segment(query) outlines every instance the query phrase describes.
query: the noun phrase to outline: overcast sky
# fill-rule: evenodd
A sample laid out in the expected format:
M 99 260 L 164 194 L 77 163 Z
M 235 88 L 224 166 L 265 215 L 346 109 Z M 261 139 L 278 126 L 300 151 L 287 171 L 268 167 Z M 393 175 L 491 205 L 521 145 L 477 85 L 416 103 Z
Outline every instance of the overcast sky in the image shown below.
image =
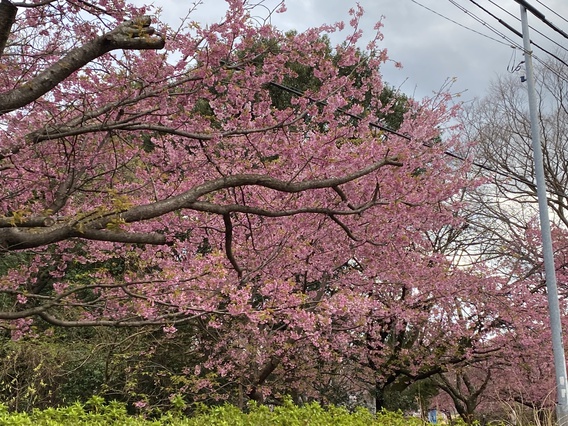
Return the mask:
M 365 9 L 363 28 L 371 37 L 375 22 L 382 19 L 384 36 L 383 47 L 387 48 L 390 58 L 403 64 L 403 69 L 397 69 L 392 65 L 384 66 L 383 73 L 385 81 L 411 95 L 421 98 L 439 90 L 447 79 L 457 78 L 451 91 L 463 92 L 462 100 L 467 100 L 484 95 L 489 84 L 497 75 L 509 73 L 507 68 L 518 64 L 522 59 L 522 51 L 511 48 L 511 43 L 489 29 L 484 23 L 494 28 L 521 46 L 522 40 L 502 25 L 496 19 L 469 0 L 360 0 L 359 4 Z M 301 31 L 309 27 L 341 20 L 349 21 L 348 10 L 357 2 L 345 0 L 287 0 L 287 13 L 276 15 L 272 18 L 272 24 L 283 30 L 295 29 Z M 520 5 L 513 0 L 476 0 L 475 2 L 521 32 Z M 548 20 L 568 34 L 568 2 L 561 0 L 527 0 L 529 4 L 543 13 Z M 534 30 L 540 31 L 560 44 L 568 47 L 568 40 L 552 30 L 534 16 L 529 14 L 529 24 L 535 29 L 531 31 L 531 39 L 554 53 L 566 52 Z M 226 8 L 224 0 L 204 0 L 193 15 L 193 19 L 205 23 L 221 19 Z M 174 25 L 187 8 L 188 0 L 155 0 L 154 4 L 163 8 L 164 18 Z M 269 9 L 279 2 L 275 0 L 266 0 L 262 3 Z M 548 55 L 535 48 L 535 56 L 545 60 Z M 491 40 L 471 30 L 479 32 L 496 40 Z M 461 10 L 455 4 L 467 9 L 468 13 Z M 258 8 L 259 15 L 263 15 L 263 8 Z M 447 18 L 471 29 L 466 29 Z M 522 73 L 517 72 L 519 79 Z

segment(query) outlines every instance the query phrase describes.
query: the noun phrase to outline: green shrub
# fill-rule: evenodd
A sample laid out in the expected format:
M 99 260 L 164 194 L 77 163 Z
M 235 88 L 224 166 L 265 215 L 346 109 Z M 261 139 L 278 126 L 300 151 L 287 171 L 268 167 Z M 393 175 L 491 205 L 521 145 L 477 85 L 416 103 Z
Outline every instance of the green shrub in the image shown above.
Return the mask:
M 124 404 L 114 402 L 104 403 L 101 398 L 92 397 L 86 405 L 76 404 L 63 408 L 50 408 L 43 410 L 35 410 L 30 413 L 20 413 L 10 412 L 6 406 L 0 404 L 0 425 L 13 426 L 102 426 L 106 425 L 141 426 L 288 426 L 418 426 L 424 424 L 417 418 L 406 419 L 400 412 L 396 413 L 384 411 L 375 416 L 361 407 L 352 413 L 341 407 L 323 407 L 316 403 L 311 403 L 300 407 L 293 405 L 289 399 L 283 405 L 271 409 L 267 406 L 251 404 L 246 413 L 234 406 L 228 405 L 212 407 L 192 417 L 182 417 L 177 413 L 169 413 L 156 420 L 149 420 L 142 417 L 129 415 Z

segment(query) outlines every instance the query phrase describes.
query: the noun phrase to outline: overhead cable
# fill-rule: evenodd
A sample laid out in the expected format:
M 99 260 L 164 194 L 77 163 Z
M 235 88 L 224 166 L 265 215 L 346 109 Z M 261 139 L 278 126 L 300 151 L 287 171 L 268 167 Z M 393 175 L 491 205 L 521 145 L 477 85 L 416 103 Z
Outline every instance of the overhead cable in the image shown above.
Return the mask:
M 524 49 L 520 44 L 515 42 L 493 27 L 473 13 L 457 3 L 453 0 L 448 0 L 454 5 L 468 15 L 472 17 L 495 33 L 504 38 L 517 48 L 524 51 Z M 480 5 L 474 0 L 469 1 L 478 7 L 495 19 L 509 30 L 521 38 L 522 38 L 522 34 L 517 30 L 507 23 L 485 8 Z M 568 63 L 558 56 L 531 40 L 531 44 L 543 51 L 568 67 Z M 538 61 L 559 77 L 565 79 L 553 70 L 543 61 L 534 56 L 533 57 Z
M 529 26 L 530 29 L 535 32 L 542 36 L 560 48 L 567 51 L 568 53 L 568 49 L 563 45 L 558 42 L 537 29 L 532 26 Z M 489 2 L 501 10 L 518 21 L 520 21 L 520 17 L 516 16 L 492 0 L 489 0 Z
M 461 27 L 465 29 L 487 38 L 501 44 L 507 45 L 507 43 L 480 32 L 476 30 L 466 26 L 440 13 L 422 4 L 415 0 L 411 0 L 412 2 L 425 9 Z
M 319 101 L 305 95 L 305 93 L 298 89 L 274 82 L 270 82 L 269 84 L 274 87 L 285 91 L 308 100 L 319 105 L 327 105 L 327 102 L 323 101 Z M 509 178 L 526 184 L 527 182 L 515 177 L 472 160 L 471 164 L 481 169 L 494 173 L 503 177 Z M 371 122 L 368 126 L 377 128 L 386 132 L 403 138 L 409 141 L 415 140 L 411 136 L 403 134 L 379 123 Z M 442 153 L 445 155 L 463 162 L 469 161 L 468 159 L 456 153 L 446 150 Z M 359 121 L 363 119 L 363 117 L 349 112 L 343 108 L 339 108 L 337 111 Z M 426 147 L 431 147 L 431 141 L 425 141 L 421 144 Z
M 568 39 L 568 34 L 546 19 L 545 15 L 533 6 L 530 5 L 527 1 L 523 0 L 513 0 L 515 1 L 524 7 L 529 11 L 536 17 L 552 29 L 560 34 L 565 38 Z
M 453 0 L 449 0 L 452 4 L 466 14 L 471 17 L 478 22 L 503 39 L 507 41 L 510 45 L 521 50 L 522 50 L 522 46 L 504 34 L 470 11 Z M 511 30 L 515 31 L 512 27 Z
M 539 0 L 535 0 L 555 15 L 561 19 L 568 23 L 568 19 L 567 19 L 545 4 L 541 1 Z

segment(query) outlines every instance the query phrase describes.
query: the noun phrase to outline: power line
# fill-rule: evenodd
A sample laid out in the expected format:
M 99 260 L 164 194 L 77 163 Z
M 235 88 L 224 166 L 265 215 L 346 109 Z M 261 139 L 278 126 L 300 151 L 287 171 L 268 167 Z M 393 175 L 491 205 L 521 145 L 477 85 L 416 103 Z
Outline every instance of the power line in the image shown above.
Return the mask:
M 422 4 L 415 0 L 410 1 L 425 9 L 459 26 L 496 42 L 524 51 L 522 46 L 469 10 L 452 0 L 449 0 L 453 5 L 501 38 L 506 41 L 506 43 L 493 37 L 489 36 L 464 25 Z M 513 33 L 522 38 L 522 34 L 511 26 L 484 8 L 474 1 L 469 0 L 490 15 Z M 568 82 L 565 77 L 552 68 L 547 62 L 533 55 L 533 58 L 559 78 Z M 568 63 L 553 53 L 536 43 L 531 41 L 533 45 L 565 65 L 568 66 Z M 535 30 L 556 44 L 558 43 L 536 30 Z M 559 46 L 566 50 L 565 46 Z M 494 5 L 494 2 L 490 0 Z
M 560 34 L 565 38 L 568 39 L 568 34 L 546 19 L 544 14 L 524 0 L 514 0 L 518 3 L 533 13 L 533 15 L 539 19 L 552 29 Z
M 504 26 L 509 30 L 517 35 L 522 37 L 522 34 L 507 23 L 494 15 L 485 8 L 480 5 L 474 0 L 470 0 L 471 4 L 472 3 L 496 19 L 500 24 Z M 462 6 L 458 4 L 453 0 L 448 0 L 453 4 L 461 10 L 467 14 L 473 17 L 479 22 L 486 25 L 486 22 Z M 494 28 L 490 26 L 491 30 Z
M 486 35 L 459 23 L 420 3 L 415 0 L 410 0 L 414 3 L 439 16 L 459 26 L 497 42 L 520 50 L 524 50 L 522 46 L 507 36 L 467 9 L 452 0 L 448 0 L 455 6 L 497 35 L 504 39 L 507 43 Z M 469 0 L 496 19 L 503 25 L 518 36 L 522 38 L 522 34 L 487 10 L 472 0 Z M 568 66 L 566 62 L 551 52 L 537 44 L 531 41 L 535 46 L 564 64 L 564 65 Z M 546 63 L 535 56 L 532 57 L 560 78 L 564 80 L 564 77 L 550 67 Z
M 476 15 L 454 1 L 449 0 L 452 4 L 500 37 L 508 43 L 506 43 L 481 33 L 457 22 L 432 9 L 427 7 L 415 0 L 411 0 L 412 2 L 437 15 L 457 25 L 504 45 L 508 45 L 519 50 L 525 51 L 524 47 L 510 38 L 505 34 L 501 32 Z M 523 184 L 528 184 L 530 183 L 526 180 L 492 168 L 480 163 L 474 161 L 470 163 L 478 168 L 516 181 Z M 489 14 L 508 29 L 518 36 L 522 38 L 522 34 L 490 12 L 480 6 L 475 1 L 470 0 Z M 552 68 L 544 61 L 533 55 L 533 58 L 543 65 L 547 69 L 561 79 L 567 81 L 565 77 Z M 445 151 L 444 154 L 460 161 L 466 161 L 466 158 L 449 151 Z M 564 61 L 555 55 L 531 41 L 534 45 L 563 63 L 568 66 Z
M 451 3 L 467 15 L 471 17 L 479 23 L 484 26 L 497 35 L 508 42 L 511 47 L 516 48 L 520 50 L 523 50 L 522 46 L 492 26 L 469 10 L 452 0 L 449 0 Z M 514 29 L 510 28 L 514 33 Z
M 508 41 L 517 48 L 524 51 L 523 47 L 506 36 L 473 13 L 457 3 L 453 0 L 449 0 L 452 4 L 477 21 L 488 28 L 492 31 Z M 507 23 L 485 8 L 480 5 L 474 0 L 469 1 L 478 7 L 495 19 L 509 30 L 521 38 L 522 38 L 522 34 L 517 30 Z M 556 55 L 531 40 L 531 44 L 543 51 L 568 67 L 568 63 Z M 547 66 L 549 65 L 534 56 L 533 57 L 560 78 L 565 79 L 565 78 Z M 514 0 L 518 2 L 523 0 Z
M 521 38 L 524 36 L 518 31 L 501 19 L 482 6 L 474 0 L 468 0 L 496 20 L 506 28 Z M 476 15 L 458 4 L 453 0 L 449 0 L 452 4 L 471 16 L 479 22 L 496 32 L 496 34 L 502 35 L 502 33 L 493 29 L 493 28 Z M 568 67 L 568 63 L 553 53 L 531 40 L 530 43 L 539 49 L 551 56 L 555 59 Z M 541 64 L 560 79 L 568 82 L 565 77 L 552 68 L 544 61 L 533 55 L 533 58 Z M 512 43 L 519 49 L 524 51 L 524 47 L 523 47 L 511 40 Z M 545 16 L 537 10 L 530 6 L 538 16 Z M 514 0 L 517 1 L 524 1 L 522 0 Z
M 296 95 L 304 98 L 317 105 L 324 106 L 328 105 L 326 101 L 319 100 L 306 96 L 305 93 L 297 89 L 289 87 L 279 83 L 273 82 L 268 83 L 272 86 Z M 403 138 L 407 140 L 411 140 L 411 137 L 405 134 L 403 134 L 380 123 L 374 122 L 370 122 L 369 126 Z M 337 111 L 343 114 L 359 121 L 363 119 L 362 116 L 351 113 L 343 108 L 338 108 Z
M 453 0 L 449 0 L 452 4 L 462 11 L 493 32 L 498 35 L 509 43 L 510 43 L 511 47 L 524 51 L 523 46 L 511 39 L 491 25 L 475 14 L 457 3 Z M 522 38 L 522 34 L 518 31 L 502 20 L 478 4 L 473 0 L 469 0 L 490 15 L 512 32 Z M 533 55 L 533 58 L 558 77 L 566 81 L 566 79 L 555 70 L 551 68 L 546 62 Z M 552 56 L 559 61 L 568 66 L 566 62 L 551 52 L 543 48 L 539 45 L 531 41 L 534 45 L 546 53 Z
M 327 105 L 326 101 L 319 101 L 305 95 L 305 93 L 298 89 L 275 82 L 269 82 L 271 86 L 309 100 L 309 101 L 319 105 Z M 529 182 L 518 177 L 512 176 L 504 172 L 492 168 L 477 162 L 473 161 L 470 163 L 480 169 L 494 173 L 503 177 L 509 178 L 524 184 L 528 184 Z M 379 123 L 372 122 L 368 124 L 371 126 L 403 138 L 409 141 L 413 141 L 415 139 L 405 134 L 402 134 Z M 446 150 L 442 153 L 447 156 L 463 162 L 469 161 L 466 158 L 448 150 Z M 359 121 L 364 118 L 362 116 L 350 113 L 343 108 L 339 108 L 337 111 Z M 426 141 L 421 144 L 426 147 L 431 147 L 431 141 Z M 235 67 L 235 69 L 240 69 L 239 67 Z
M 557 46 L 564 50 L 568 51 L 566 47 L 537 29 L 532 26 L 529 26 L 530 29 L 535 32 L 542 36 Z M 520 18 L 516 16 L 492 0 L 488 0 L 489 2 L 507 14 L 515 19 L 520 22 Z
M 449 0 L 452 4 L 482 25 L 506 41 L 506 43 L 493 37 L 489 36 L 464 25 L 422 4 L 415 0 L 411 0 L 412 2 L 437 15 L 461 27 L 483 36 L 491 40 L 520 50 L 524 50 L 522 46 L 492 26 L 475 14 L 452 0 Z M 469 0 L 496 19 L 503 25 L 522 39 L 522 34 L 511 26 L 472 0 Z M 568 66 L 566 62 L 550 51 L 531 41 L 535 46 L 564 64 L 564 65 Z M 535 56 L 532 57 L 560 78 L 564 79 L 565 78 L 551 68 L 546 63 Z M 568 50 L 562 46 L 563 49 Z
M 465 29 L 487 38 L 491 40 L 499 43 L 508 46 L 508 44 L 502 41 L 482 33 L 476 30 L 466 26 L 430 8 L 422 4 L 415 0 L 411 0 L 412 2 L 425 9 L 461 27 Z
M 271 86 L 295 95 L 302 98 L 306 99 L 310 102 L 320 106 L 326 106 L 329 104 L 324 100 L 319 100 L 308 96 L 302 91 L 296 88 L 272 81 L 268 83 Z M 406 134 L 403 134 L 383 124 L 376 122 L 370 122 L 369 126 L 403 138 L 410 141 L 411 137 Z M 364 120 L 362 116 L 350 112 L 345 109 L 340 107 L 337 111 L 358 121 Z M 238 65 L 234 65 L 221 61 L 222 65 L 230 69 L 242 71 L 242 67 Z
M 510 43 L 511 47 L 524 51 L 523 46 L 516 42 L 494 27 L 489 24 L 474 13 L 452 0 L 448 0 L 451 3 L 467 15 L 470 16 L 478 22 L 505 40 Z M 522 34 L 504 21 L 493 14 L 473 0 L 469 0 L 482 10 L 497 20 L 501 24 L 510 31 L 522 38 Z M 568 64 L 556 55 L 537 44 L 531 41 L 534 45 L 536 47 L 548 54 L 552 56 L 565 65 L 568 66 Z M 534 59 L 540 62 L 543 66 L 547 68 L 559 78 L 563 79 L 565 78 L 548 66 L 548 64 L 533 55 Z
M 548 6 L 543 3 L 542 1 L 538 0 L 536 0 L 537 2 L 543 6 L 548 10 L 550 11 L 555 15 L 561 19 L 568 23 L 568 20 L 564 17 Z

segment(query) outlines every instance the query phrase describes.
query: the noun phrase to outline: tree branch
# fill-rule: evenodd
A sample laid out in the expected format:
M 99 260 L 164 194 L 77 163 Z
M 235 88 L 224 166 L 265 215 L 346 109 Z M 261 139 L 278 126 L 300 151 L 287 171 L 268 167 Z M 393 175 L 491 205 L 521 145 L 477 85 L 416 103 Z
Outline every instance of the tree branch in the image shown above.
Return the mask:
M 32 3 L 20 2 L 14 2 L 14 5 L 18 7 L 27 8 L 34 8 L 44 6 L 51 3 L 55 2 L 57 0 L 40 0 L 42 1 Z
M 124 243 L 133 244 L 141 244 L 162 245 L 167 243 L 167 239 L 164 235 L 157 233 L 141 233 L 137 232 L 133 233 L 124 231 L 124 232 L 111 231 L 107 230 L 92 230 L 88 229 L 80 234 L 80 237 L 85 239 L 103 241 Z
M 0 5 L 0 56 L 2 56 L 8 40 L 11 30 L 12 26 L 15 22 L 17 11 L 17 7 L 12 3 L 8 0 L 1 0 Z
M 92 240 L 136 244 L 145 244 L 162 245 L 167 243 L 166 237 L 158 233 L 131 233 L 123 231 L 116 231 L 96 229 L 89 229 L 79 230 L 75 227 L 67 224 L 49 228 L 29 228 L 27 229 L 18 227 L 4 228 L 0 228 L 0 251 L 5 251 L 20 250 L 38 247 L 72 238 L 79 238 Z
M 0 228 L 25 227 L 29 228 L 42 227 L 49 227 L 55 225 L 55 219 L 49 216 L 35 216 L 33 217 L 23 218 L 19 220 L 14 217 L 0 217 Z
M 37 315 L 48 323 L 60 327 L 138 327 L 152 325 L 177 325 L 188 322 L 192 320 L 200 317 L 205 314 L 201 313 L 189 316 L 184 316 L 178 313 L 163 315 L 155 319 L 139 319 L 139 318 L 111 320 L 64 320 L 51 315 L 44 311 L 37 313 Z
M 150 219 L 184 208 L 190 208 L 204 195 L 224 189 L 245 186 L 258 186 L 286 193 L 298 193 L 310 190 L 328 188 L 344 184 L 355 180 L 386 166 L 393 166 L 398 167 L 402 166 L 402 162 L 398 161 L 397 157 L 389 157 L 373 163 L 366 167 L 345 176 L 296 182 L 285 181 L 265 175 L 253 174 L 243 174 L 227 176 L 204 183 L 182 194 L 151 204 L 134 207 L 121 214 L 121 218 L 127 223 Z
M 143 16 L 123 23 L 114 30 L 99 37 L 71 51 L 61 59 L 30 80 L 18 87 L 2 94 L 0 98 L 0 115 L 4 114 L 29 104 L 51 90 L 73 73 L 95 59 L 113 50 L 121 49 L 132 50 L 162 49 L 165 44 L 165 39 L 160 35 L 155 35 L 155 29 L 150 27 L 151 17 Z
M 315 189 L 332 188 L 355 180 L 386 166 L 402 166 L 396 157 L 383 159 L 368 166 L 345 176 L 296 182 L 285 181 L 264 175 L 252 174 L 242 174 L 223 177 L 199 185 L 179 195 L 145 205 L 136 206 L 122 212 L 111 213 L 91 220 L 73 221 L 63 224 L 56 224 L 50 227 L 25 229 L 20 227 L 0 228 L 0 250 L 10 251 L 38 247 L 72 238 L 79 238 L 128 243 L 165 244 L 167 239 L 162 234 L 129 233 L 125 231 L 108 230 L 107 226 L 118 219 L 122 223 L 132 223 L 153 219 L 178 210 L 185 209 L 205 210 L 206 203 L 197 203 L 200 197 L 224 189 L 248 186 L 258 186 L 286 193 L 297 193 Z M 341 214 L 332 210 L 311 209 L 307 208 L 303 212 L 310 210 L 315 213 L 328 214 Z M 210 203 L 209 209 L 218 208 L 214 213 L 227 214 L 230 210 L 223 210 L 223 206 L 216 206 Z M 256 208 L 243 206 L 233 210 L 254 213 Z M 288 211 L 288 215 L 297 214 L 301 211 Z M 348 212 L 354 215 L 357 210 Z M 257 215 L 262 212 L 257 210 Z
M 233 247 L 232 243 L 233 239 L 233 227 L 232 222 L 230 217 L 230 213 L 223 214 L 223 219 L 225 226 L 225 247 L 226 255 L 233 267 L 237 273 L 239 280 L 242 279 L 243 271 L 236 259 L 233 252 Z
M 236 204 L 220 205 L 202 201 L 198 201 L 186 206 L 193 210 L 212 213 L 223 214 L 233 212 L 251 214 L 268 217 L 284 217 L 302 214 L 320 214 L 332 216 L 341 216 L 352 215 L 362 213 L 371 207 L 378 205 L 387 205 L 388 202 L 372 200 L 353 210 L 342 210 L 319 207 L 309 207 L 285 210 L 271 210 L 264 208 Z

